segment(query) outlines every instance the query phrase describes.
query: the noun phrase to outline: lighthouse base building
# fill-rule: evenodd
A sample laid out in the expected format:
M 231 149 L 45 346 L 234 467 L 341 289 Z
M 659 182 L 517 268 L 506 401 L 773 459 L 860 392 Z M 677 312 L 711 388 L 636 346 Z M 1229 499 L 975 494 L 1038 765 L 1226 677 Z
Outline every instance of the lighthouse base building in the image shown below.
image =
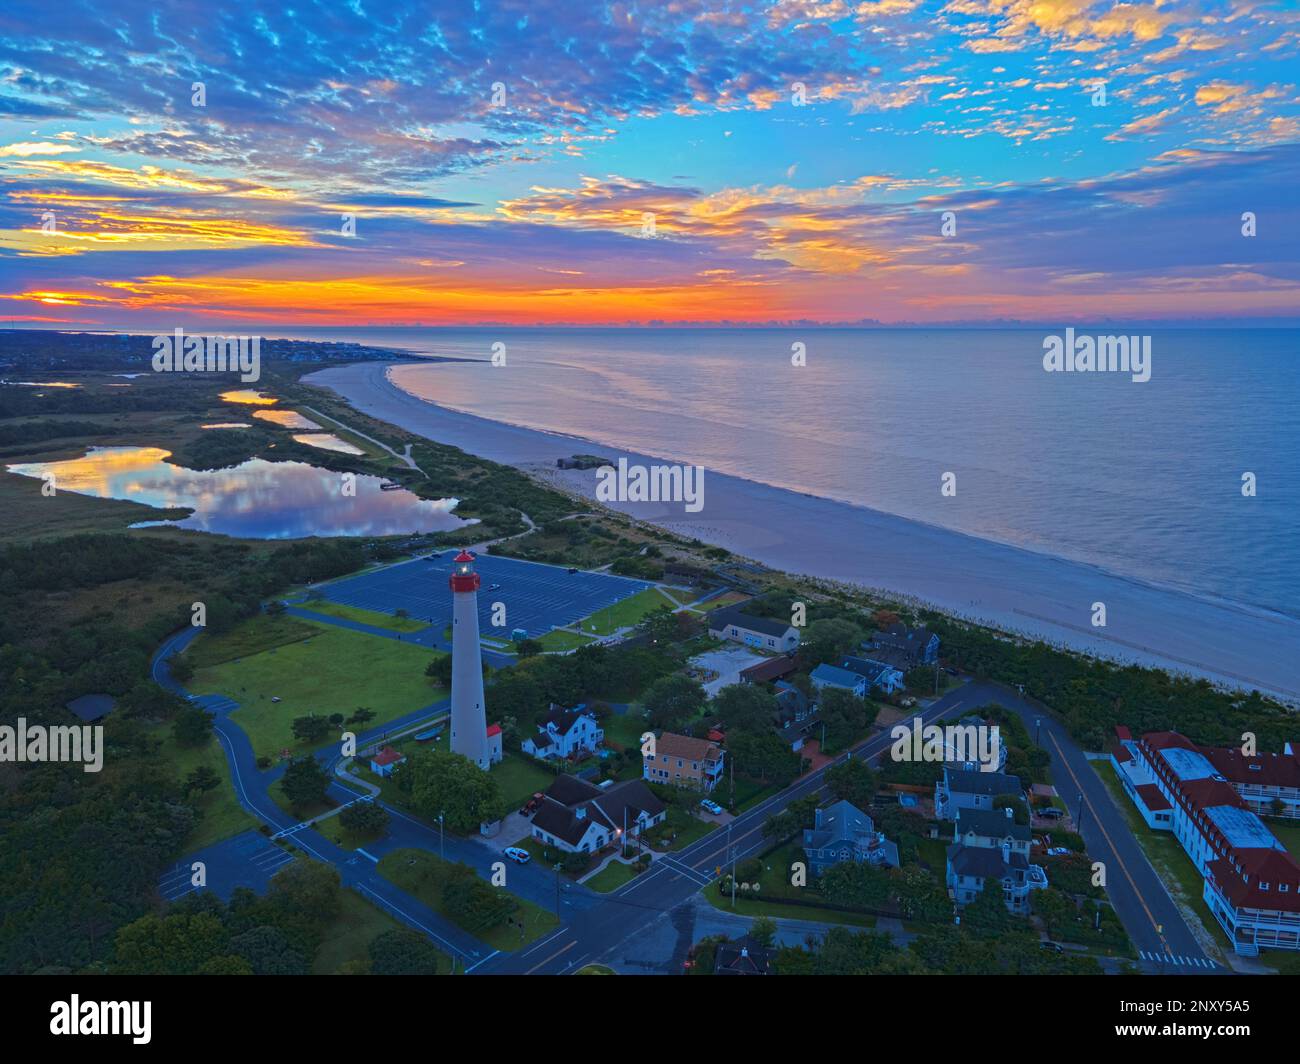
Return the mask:
M 487 727 L 479 632 L 477 600 L 480 578 L 475 570 L 473 555 L 463 550 L 454 560 L 450 584 L 452 595 L 452 657 L 450 735 L 451 752 L 467 757 L 485 771 L 502 760 L 502 736 L 499 724 Z

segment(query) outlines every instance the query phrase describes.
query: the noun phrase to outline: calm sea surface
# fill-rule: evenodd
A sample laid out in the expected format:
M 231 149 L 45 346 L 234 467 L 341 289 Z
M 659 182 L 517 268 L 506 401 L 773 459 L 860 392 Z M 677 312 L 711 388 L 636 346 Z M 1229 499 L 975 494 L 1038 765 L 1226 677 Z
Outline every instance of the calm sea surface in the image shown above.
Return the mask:
M 401 366 L 392 375 L 401 388 L 448 407 L 500 421 L 586 437 L 605 446 L 649 453 L 785 488 L 875 508 L 963 532 L 1093 564 L 1120 575 L 1300 616 L 1300 390 L 1295 373 L 1298 333 L 1290 330 L 1174 330 L 1152 332 L 1151 380 L 1134 384 L 1126 374 L 1047 373 L 1042 367 L 1044 330 L 464 330 L 362 329 L 294 332 L 303 338 L 345 339 L 430 353 L 489 360 L 494 342 L 505 343 L 506 366 L 446 364 Z M 939 488 L 944 472 L 956 473 L 957 496 L 944 498 Z M 806 344 L 807 366 L 791 366 L 792 343 Z M 1242 475 L 1255 473 L 1257 496 L 1242 496 Z M 1112 333 L 1115 327 L 1079 327 L 1078 333 Z

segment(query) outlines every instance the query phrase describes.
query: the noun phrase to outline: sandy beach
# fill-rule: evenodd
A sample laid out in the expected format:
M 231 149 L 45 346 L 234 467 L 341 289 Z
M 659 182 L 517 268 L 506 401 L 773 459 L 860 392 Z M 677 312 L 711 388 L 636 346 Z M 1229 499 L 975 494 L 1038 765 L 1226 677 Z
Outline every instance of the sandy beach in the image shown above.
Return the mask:
M 932 604 L 943 611 L 1119 661 L 1154 665 L 1232 686 L 1259 690 L 1300 705 L 1300 623 L 1275 613 L 1197 597 L 1119 577 L 1098 568 L 978 538 L 845 503 L 779 489 L 745 479 L 706 471 L 703 509 L 688 514 L 681 503 L 614 503 L 614 508 L 684 536 L 695 537 L 779 570 L 849 583 Z M 333 390 L 359 411 L 466 452 L 517 467 L 595 499 L 595 471 L 559 471 L 555 459 L 586 451 L 650 466 L 660 459 L 610 448 L 588 440 L 508 425 L 445 409 L 401 390 L 388 379 L 386 364 L 362 363 L 310 373 L 303 382 Z M 1105 603 L 1108 624 L 1101 630 L 1090 625 L 1095 602 Z

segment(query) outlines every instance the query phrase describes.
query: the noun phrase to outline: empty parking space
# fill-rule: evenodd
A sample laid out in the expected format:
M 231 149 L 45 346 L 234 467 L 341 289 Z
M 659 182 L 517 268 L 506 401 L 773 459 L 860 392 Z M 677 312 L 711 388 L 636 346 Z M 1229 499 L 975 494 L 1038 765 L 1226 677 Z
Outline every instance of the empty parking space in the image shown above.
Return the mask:
M 295 859 L 293 855 L 257 832 L 251 831 L 215 844 L 174 865 L 160 876 L 158 884 L 159 895 L 171 902 L 199 889 L 209 889 L 225 900 L 229 899 L 235 887 L 244 886 L 264 894 L 272 876 Z M 203 887 L 195 886 L 196 862 L 202 864 L 206 882 Z
M 485 637 L 508 638 L 514 629 L 522 629 L 530 636 L 539 636 L 612 605 L 650 586 L 645 582 L 603 573 L 569 572 L 564 568 L 482 554 L 475 562 L 483 584 L 478 597 L 480 630 Z M 387 613 L 403 608 L 410 617 L 441 627 L 451 622 L 451 593 L 448 582 L 455 551 L 446 551 L 439 558 L 413 560 L 337 581 L 320 589 L 324 597 L 336 603 Z M 493 604 L 499 602 L 505 605 L 505 626 L 493 626 Z

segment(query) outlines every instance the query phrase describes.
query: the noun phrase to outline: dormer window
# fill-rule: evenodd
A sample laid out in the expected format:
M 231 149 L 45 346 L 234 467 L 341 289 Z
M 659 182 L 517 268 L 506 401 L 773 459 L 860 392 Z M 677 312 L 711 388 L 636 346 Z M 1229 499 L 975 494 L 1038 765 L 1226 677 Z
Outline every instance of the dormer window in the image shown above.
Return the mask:
M 1260 882 L 1259 887 L 1260 891 L 1264 892 L 1268 891 L 1270 886 L 1268 882 Z

